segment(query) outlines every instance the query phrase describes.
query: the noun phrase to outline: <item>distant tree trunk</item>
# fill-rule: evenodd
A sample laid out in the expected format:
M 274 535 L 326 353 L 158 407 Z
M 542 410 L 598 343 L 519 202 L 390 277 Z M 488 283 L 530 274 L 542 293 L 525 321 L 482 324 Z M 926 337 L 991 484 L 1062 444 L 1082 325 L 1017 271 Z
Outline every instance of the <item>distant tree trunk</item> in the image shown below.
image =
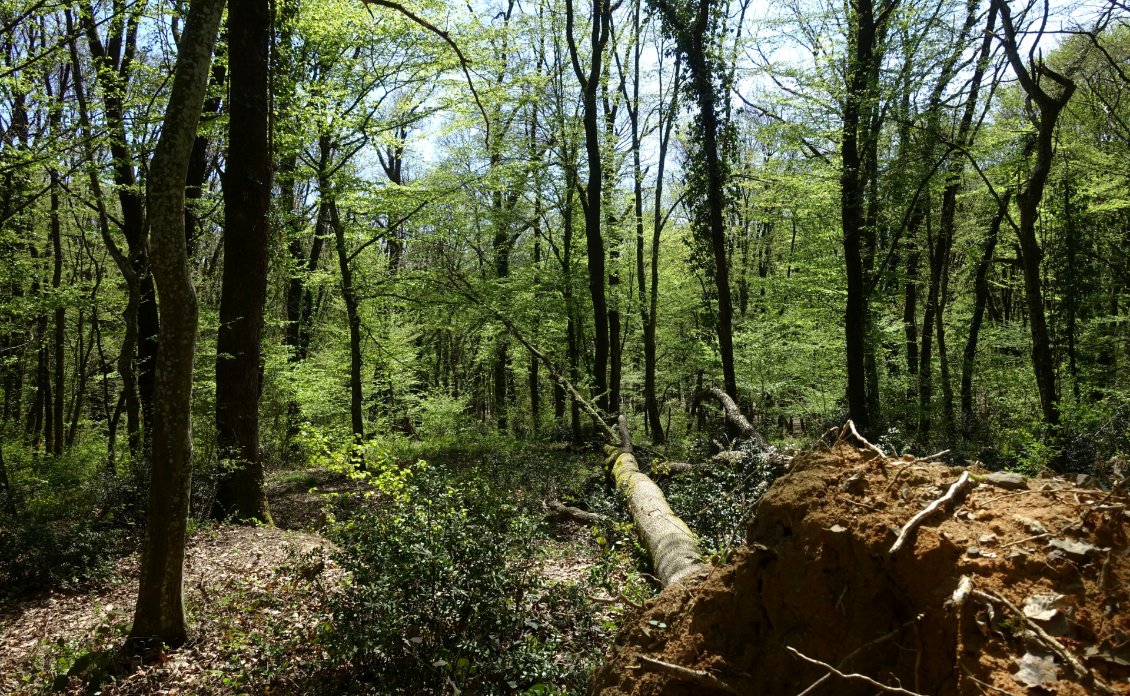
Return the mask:
M 132 74 L 142 7 L 132 9 L 125 21 L 113 23 L 113 32 L 104 44 L 99 36 L 95 10 L 91 2 L 81 9 L 80 18 L 101 89 L 106 127 L 109 132 L 109 146 L 121 212 L 121 227 L 127 243 L 131 274 L 125 275 L 129 296 L 124 314 L 126 338 L 123 342 L 121 363 L 131 362 L 124 375 L 136 376 L 136 395 L 127 393 L 126 412 L 131 451 L 135 456 L 141 453 L 142 439 L 150 441 L 159 319 L 152 276 L 148 270 L 148 255 L 145 202 L 138 183 L 134 165 L 135 161 L 127 138 L 124 99 Z M 136 369 L 133 364 L 135 350 L 137 358 Z M 80 67 L 71 56 L 77 72 Z
M 671 89 L 671 103 L 667 109 L 660 112 L 661 120 L 654 203 L 654 215 L 650 251 L 650 292 L 645 262 L 643 183 L 644 175 L 640 152 L 641 140 L 640 119 L 641 43 L 637 38 L 634 47 L 630 98 L 626 100 L 631 127 L 633 162 L 633 197 L 636 228 L 636 271 L 639 287 L 641 324 L 644 332 L 644 393 L 646 422 L 652 442 L 660 444 L 666 440 L 658 403 L 656 379 L 657 361 L 656 331 L 657 325 L 659 248 L 661 230 L 665 219 L 662 209 L 662 200 L 666 156 L 677 111 L 678 92 L 682 56 L 677 54 L 674 71 L 674 83 Z M 633 7 L 633 32 L 639 36 L 642 0 L 635 0 Z
M 225 211 L 224 262 L 219 312 L 216 370 L 216 422 L 218 455 L 223 462 L 212 513 L 219 520 L 233 515 L 237 520 L 272 523 L 264 487 L 264 473 L 259 444 L 259 398 L 261 390 L 261 344 L 268 269 L 268 220 L 272 179 L 269 139 L 269 53 L 272 10 L 270 0 L 230 0 L 228 12 L 228 64 L 230 86 L 228 158 L 223 183 Z
M 922 333 L 922 354 L 919 372 L 919 413 L 918 436 L 922 441 L 929 437 L 931 426 L 932 392 L 931 339 L 937 337 L 941 384 L 943 399 L 942 415 L 944 436 L 953 436 L 953 400 L 952 385 L 949 379 L 949 361 L 945 346 L 944 317 L 958 198 L 965 164 L 963 156 L 951 155 L 942 196 L 936 240 L 928 232 L 928 245 L 930 256 L 930 280 Z M 987 16 L 985 32 L 960 121 L 952 140 L 960 147 L 972 146 L 975 135 L 974 119 L 977 109 L 980 86 L 990 58 L 997 10 L 991 9 Z M 931 97 L 927 130 L 927 151 L 932 159 L 941 119 L 941 104 L 946 87 L 955 75 L 962 49 L 956 48 L 948 57 L 942 69 L 942 74 Z M 977 19 L 977 1 L 971 0 L 957 46 L 963 46 Z
M 561 255 L 562 274 L 564 279 L 562 292 L 567 315 L 566 343 L 569 377 L 572 384 L 576 385 L 580 383 L 580 342 L 573 291 L 572 250 L 574 231 L 575 190 L 577 181 L 576 168 L 569 167 L 566 172 L 565 193 L 565 201 L 562 213 L 563 219 L 563 233 Z M 570 419 L 569 424 L 571 436 L 574 442 L 580 441 L 582 434 L 580 407 L 576 400 L 570 399 Z
M 341 278 L 341 289 L 346 308 L 350 337 L 350 410 L 352 431 L 355 443 L 364 440 L 363 400 L 362 383 L 361 325 L 359 311 L 359 304 L 354 288 L 352 271 L 346 245 L 344 227 L 340 219 L 336 202 L 327 182 L 323 182 L 322 196 L 328 200 L 329 222 L 334 234 Z
M 531 354 L 528 375 L 528 381 L 531 415 L 531 432 L 536 435 L 539 429 L 540 420 L 541 402 L 539 368 L 540 362 Z M 535 235 L 533 253 L 533 261 L 535 270 L 534 283 L 535 289 L 540 285 L 537 273 L 541 263 L 541 250 L 540 239 Z M 534 220 L 540 219 L 540 192 L 536 192 Z
M 202 220 L 196 209 L 196 205 L 203 195 L 208 176 L 210 139 L 205 135 L 198 133 L 194 141 L 186 183 L 185 229 L 187 249 L 190 262 L 195 252 L 196 241 L 201 231 Z M 207 97 L 203 106 L 202 119 L 213 118 L 221 112 L 221 99 L 218 93 Z M 218 88 L 226 83 L 226 66 L 222 61 L 213 62 L 211 78 L 211 87 Z
M 0 495 L 2 495 L 4 500 L 4 510 L 14 519 L 17 515 L 17 510 L 14 495 L 7 472 L 2 449 L 2 442 L 0 442 Z
M 915 239 L 921 222 L 913 218 L 908 225 L 906 241 L 906 275 L 904 287 L 903 316 L 905 355 L 908 379 L 906 389 L 907 404 L 911 407 L 916 403 L 918 364 L 919 360 L 918 349 L 917 313 L 919 274 L 918 270 L 921 254 Z
M 146 532 L 142 552 L 138 598 L 128 646 L 138 653 L 183 644 L 188 636 L 182 592 L 185 537 L 190 498 L 192 467 L 191 423 L 193 368 L 196 345 L 198 311 L 196 294 L 187 259 L 184 228 L 185 185 L 189 160 L 208 80 L 210 60 L 224 5 L 223 0 L 193 0 L 180 41 L 172 89 L 149 174 L 149 198 L 152 271 L 161 293 L 161 347 L 154 381 L 161 397 L 153 413 L 152 474 Z
M 571 61 L 582 90 L 582 116 L 585 138 L 588 174 L 582 206 L 584 210 L 589 283 L 594 319 L 594 354 L 593 379 L 598 409 L 609 412 L 608 376 L 610 337 L 607 299 L 605 292 L 605 248 L 601 229 L 602 219 L 602 195 L 603 173 L 597 92 L 601 83 L 603 53 L 610 34 L 611 18 L 611 6 L 602 0 L 593 0 L 591 18 L 591 59 L 588 73 L 582 68 L 573 30 L 575 15 L 572 0 L 566 0 L 566 31 Z
M 103 243 L 125 281 L 126 289 L 126 306 L 122 314 L 124 331 L 116 366 L 122 381 L 122 394 L 109 425 L 108 460 L 112 467 L 116 452 L 116 436 L 121 410 L 125 410 L 127 417 L 127 430 L 131 455 L 139 454 L 141 445 L 140 414 L 137 379 L 134 362 L 138 338 L 138 309 L 141 299 L 141 283 L 132 261 L 120 249 L 110 233 L 110 225 L 92 143 L 93 135 L 86 98 L 86 92 L 76 40 L 72 37 L 69 46 L 80 124 L 83 134 L 83 153 L 88 164 L 88 180 L 98 214 L 98 228 Z M 74 36 L 74 21 L 68 8 L 64 12 L 68 34 Z
M 510 201 L 499 188 L 492 193 L 492 205 L 494 232 L 493 239 L 494 265 L 495 277 L 501 280 L 510 276 L 510 258 L 512 247 L 512 239 L 509 224 Z M 503 332 L 497 338 L 492 366 L 493 397 L 492 401 L 494 417 L 499 431 L 506 431 L 509 425 L 507 392 L 510 361 L 508 346 L 508 337 Z M 496 152 L 491 154 L 491 167 L 496 170 L 501 164 L 501 155 Z
M 719 118 L 715 80 L 717 71 L 711 51 L 710 12 L 713 0 L 697 0 L 697 4 L 680 11 L 667 0 L 652 0 L 654 6 L 659 10 L 665 24 L 686 60 L 692 89 L 698 108 L 698 131 L 695 136 L 702 139 L 696 156 L 703 158 L 705 173 L 704 189 L 696 193 L 703 199 L 696 208 L 694 225 L 708 238 L 713 260 L 712 272 L 718 304 L 716 327 L 725 391 L 733 400 L 738 398 L 733 352 L 732 305 L 724 214 L 727 206 L 726 195 L 727 174 L 720 141 L 725 125 Z
M 62 271 L 63 267 L 59 188 L 60 188 L 59 174 L 53 170 L 49 174 L 51 181 L 50 208 L 50 222 L 53 263 L 52 288 L 56 307 L 54 311 L 53 359 L 54 375 L 54 399 L 50 416 L 52 437 L 47 445 L 52 454 L 57 457 L 62 455 L 64 442 L 65 346 L 65 309 L 61 300 Z
M 36 318 L 34 326 L 34 339 L 36 350 L 35 394 L 28 416 L 25 431 L 33 449 L 38 449 L 41 437 L 45 439 L 47 444 L 45 449 L 50 450 L 51 432 L 51 393 L 48 337 L 48 314 L 42 311 Z M 43 286 L 39 276 L 42 270 L 36 262 L 37 267 L 32 278 L 31 294 L 43 301 Z M 39 259 L 39 251 L 33 244 L 29 244 L 29 253 L 33 260 Z
M 841 143 L 842 166 L 840 178 L 842 239 L 847 280 L 847 296 L 845 310 L 845 353 L 847 369 L 847 398 L 850 417 L 860 429 L 866 431 L 873 425 L 872 403 L 867 385 L 868 325 L 867 279 L 863 251 L 874 246 L 874 230 L 869 227 L 865 209 L 865 199 L 869 186 L 868 153 L 875 148 L 872 115 L 879 95 L 878 72 L 882 45 L 889 19 L 900 0 L 885 0 L 877 9 L 873 0 L 860 0 L 850 5 L 848 40 L 847 91 L 844 98 Z
M 960 393 L 962 420 L 962 432 L 967 438 L 974 431 L 976 424 L 973 408 L 972 387 L 972 379 L 979 335 L 989 297 L 989 289 L 988 275 L 991 268 L 1001 225 L 1006 216 L 1012 193 L 1009 189 L 999 201 L 997 211 L 992 220 L 983 245 L 982 255 L 975 272 L 975 290 L 973 312 L 963 353 Z
M 1032 358 L 1044 421 L 1050 430 L 1049 437 L 1054 440 L 1060 419 L 1054 359 L 1045 313 L 1040 266 L 1043 254 L 1036 233 L 1036 223 L 1053 156 L 1055 127 L 1059 116 L 1074 92 L 1076 85 L 1070 78 L 1051 69 L 1042 60 L 1032 66 L 1032 73 L 1021 57 L 1010 10 L 1005 0 L 992 0 L 1001 17 L 1004 34 L 1003 44 L 1005 52 L 1022 89 L 1038 108 L 1035 161 L 1027 178 L 1016 195 L 1020 218 L 1018 233 L 1020 245 L 1026 298 L 1032 342 Z M 1059 86 L 1058 95 L 1047 92 L 1039 82 L 1043 76 Z

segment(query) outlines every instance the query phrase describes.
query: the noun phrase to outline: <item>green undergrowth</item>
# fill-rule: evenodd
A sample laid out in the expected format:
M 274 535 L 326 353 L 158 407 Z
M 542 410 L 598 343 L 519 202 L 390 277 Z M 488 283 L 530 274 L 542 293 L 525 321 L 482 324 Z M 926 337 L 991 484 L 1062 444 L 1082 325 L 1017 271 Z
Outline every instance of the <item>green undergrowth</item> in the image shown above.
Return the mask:
M 580 693 L 617 626 L 617 609 L 590 600 L 597 595 L 614 598 L 647 591 L 636 570 L 629 531 L 610 522 L 606 528 L 564 530 L 546 519 L 544 501 L 557 498 L 602 512 L 615 510 L 615 498 L 599 481 L 598 457 L 549 443 L 529 443 L 491 435 L 417 442 L 393 437 L 335 451 L 323 446 L 313 458 L 319 466 L 347 474 L 364 485 L 360 490 L 329 495 L 327 536 L 337 545 L 336 562 L 349 574 L 347 584 L 330 598 L 331 616 L 319 638 L 328 655 L 316 682 L 323 685 L 351 685 L 366 693 Z
M 703 552 L 718 562 L 726 562 L 734 550 L 744 542 L 746 529 L 755 512 L 757 503 L 777 475 L 765 455 L 757 450 L 749 443 L 742 443 L 737 448 L 745 457 L 739 462 L 709 460 L 708 454 L 700 449 L 693 452 L 703 462 L 693 470 L 659 480 L 672 509 L 698 535 Z
M 0 598 L 51 589 L 78 589 L 109 579 L 114 561 L 129 550 L 135 540 L 141 511 L 135 502 L 143 498 L 138 477 L 128 470 L 111 472 L 104 451 L 91 442 L 80 441 L 61 457 L 49 456 L 19 440 L 9 440 L 3 443 L 3 454 L 13 494 L 12 510 L 6 505 L 0 509 Z

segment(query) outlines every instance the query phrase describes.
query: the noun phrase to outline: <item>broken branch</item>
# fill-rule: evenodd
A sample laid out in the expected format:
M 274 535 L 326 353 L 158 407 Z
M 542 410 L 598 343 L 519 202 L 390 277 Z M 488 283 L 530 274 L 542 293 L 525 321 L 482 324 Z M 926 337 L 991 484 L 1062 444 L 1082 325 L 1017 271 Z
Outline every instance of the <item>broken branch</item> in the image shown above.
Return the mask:
M 904 525 L 889 552 L 893 554 L 897 553 L 917 527 L 927 518 L 943 505 L 953 500 L 956 496 L 969 482 L 969 472 L 964 470 L 958 480 L 953 483 L 945 494 L 932 502 L 928 506 L 913 517 Z
M 865 675 L 854 673 L 845 673 L 840 671 L 831 665 L 807 656 L 790 646 L 784 646 L 787 650 L 797 657 L 808 663 L 818 666 L 839 677 L 848 680 L 863 681 L 879 689 L 889 693 L 902 694 L 906 696 L 924 696 L 921 694 L 897 687 L 892 687 L 881 683 Z
M 735 694 L 738 692 L 734 688 L 716 676 L 704 670 L 695 670 L 638 654 L 637 659 L 643 667 L 652 671 L 666 674 L 686 683 L 727 693 Z
M 603 515 L 563 504 L 557 501 L 551 501 L 545 505 L 551 515 L 559 519 L 563 519 L 587 525 L 596 525 L 608 519 Z
M 848 419 L 844 427 L 867 449 L 875 453 L 879 456 L 885 458 L 886 456 L 882 449 L 870 442 L 859 433 L 851 419 Z

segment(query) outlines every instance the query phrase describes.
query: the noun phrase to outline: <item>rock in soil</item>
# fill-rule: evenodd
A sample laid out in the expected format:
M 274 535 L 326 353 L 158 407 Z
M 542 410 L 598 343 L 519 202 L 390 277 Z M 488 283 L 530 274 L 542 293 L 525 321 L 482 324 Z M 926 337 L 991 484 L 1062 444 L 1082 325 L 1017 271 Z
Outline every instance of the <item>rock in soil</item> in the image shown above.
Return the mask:
M 790 470 L 765 495 L 748 532 L 748 545 L 728 564 L 666 589 L 623 629 L 605 665 L 593 675 L 590 692 L 606 696 L 704 693 L 702 684 L 675 669 L 657 670 L 639 662 L 639 655 L 718 678 L 732 693 L 795 696 L 830 673 L 786 649 L 882 684 L 920 694 L 957 695 L 1055 693 L 1061 696 L 1130 692 L 1130 503 L 1124 495 L 1110 495 L 1055 479 L 1033 481 L 1030 487 L 1012 491 L 987 483 L 988 472 L 971 468 L 973 482 L 958 499 L 924 520 L 896 555 L 888 551 L 904 524 L 946 491 L 963 469 L 880 458 L 841 443 L 799 455 Z M 809 694 L 876 694 L 880 690 L 860 679 L 831 675 Z M 844 490 L 844 481 L 865 479 L 864 496 Z

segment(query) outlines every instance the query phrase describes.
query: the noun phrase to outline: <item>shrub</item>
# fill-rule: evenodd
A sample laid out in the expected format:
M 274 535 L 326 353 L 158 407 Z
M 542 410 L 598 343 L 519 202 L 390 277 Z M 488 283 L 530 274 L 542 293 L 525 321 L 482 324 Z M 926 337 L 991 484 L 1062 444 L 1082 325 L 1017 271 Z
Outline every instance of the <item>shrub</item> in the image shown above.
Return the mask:
M 518 689 L 582 688 L 585 659 L 562 660 L 567 666 L 555 664 L 570 630 L 569 647 L 590 660 L 601 637 L 581 592 L 573 586 L 547 586 L 538 575 L 531 540 L 536 531 L 534 520 L 500 499 L 504 494 L 473 479 L 459 484 L 423 462 L 406 468 L 388 464 L 368 476 L 376 490 L 362 499 L 344 499 L 333 535 L 341 550 L 339 562 L 351 574 L 352 582 L 333 602 L 334 621 L 326 642 L 337 661 L 348 661 L 356 674 L 387 694 L 468 690 L 480 693 L 508 693 Z

